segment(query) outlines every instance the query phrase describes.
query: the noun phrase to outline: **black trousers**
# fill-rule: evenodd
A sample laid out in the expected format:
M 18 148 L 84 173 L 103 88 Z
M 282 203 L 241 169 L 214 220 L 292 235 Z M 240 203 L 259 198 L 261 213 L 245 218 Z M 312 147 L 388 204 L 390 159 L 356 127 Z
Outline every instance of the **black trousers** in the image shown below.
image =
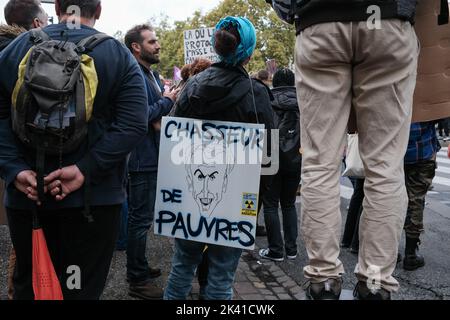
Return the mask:
M 439 135 L 442 136 L 449 136 L 450 134 L 450 118 L 443 118 L 445 119 L 441 119 L 438 121 L 438 125 Z
M 89 223 L 82 213 L 82 208 L 76 209 L 66 209 L 55 211 L 39 211 L 38 214 L 55 270 L 60 282 L 63 294 L 65 300 L 98 300 L 103 292 L 110 266 L 119 229 L 121 205 L 100 207 L 92 207 L 91 210 L 94 222 Z M 15 249 L 17 258 L 13 281 L 15 291 L 14 300 L 34 300 L 32 285 L 32 215 L 30 211 L 7 209 L 9 225 L 12 242 Z M 73 284 L 73 277 L 77 275 L 73 270 L 73 266 L 79 269 L 81 288 L 73 288 L 73 285 L 68 286 L 66 282 Z
M 342 244 L 346 247 L 350 247 L 355 250 L 359 250 L 359 223 L 363 208 L 362 209 L 362 205 L 364 198 L 364 183 L 365 179 L 361 179 L 357 178 L 354 185 L 354 190 L 349 206 L 343 237 Z

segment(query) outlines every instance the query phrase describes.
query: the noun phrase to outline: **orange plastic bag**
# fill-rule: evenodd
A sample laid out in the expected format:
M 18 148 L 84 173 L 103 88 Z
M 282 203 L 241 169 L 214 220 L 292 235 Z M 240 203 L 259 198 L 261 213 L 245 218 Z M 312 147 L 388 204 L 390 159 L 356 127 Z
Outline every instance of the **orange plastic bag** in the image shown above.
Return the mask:
M 32 244 L 33 248 L 32 259 L 32 282 L 35 300 L 63 300 L 63 296 L 60 284 L 57 276 L 49 253 L 44 234 L 42 229 L 34 229 L 32 236 Z

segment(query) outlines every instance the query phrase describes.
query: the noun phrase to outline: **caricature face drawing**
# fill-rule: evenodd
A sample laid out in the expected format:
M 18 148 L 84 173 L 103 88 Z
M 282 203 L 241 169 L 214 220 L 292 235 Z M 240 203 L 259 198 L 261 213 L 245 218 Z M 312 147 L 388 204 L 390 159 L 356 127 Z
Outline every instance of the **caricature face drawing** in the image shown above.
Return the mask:
M 190 165 L 190 173 L 187 178 L 189 185 L 189 189 L 192 193 L 194 199 L 198 206 L 200 212 L 202 216 L 210 217 L 214 210 L 223 198 L 223 194 L 226 192 L 228 179 L 225 166 Z
M 226 151 L 221 147 L 215 149 L 217 153 L 214 155 L 218 157 L 221 164 L 201 163 L 191 163 L 186 165 L 186 178 L 188 185 L 188 189 L 191 193 L 193 198 L 199 209 L 200 214 L 205 217 L 210 217 L 218 205 L 222 200 L 224 195 L 227 190 L 229 179 L 229 175 L 232 171 L 234 166 L 233 163 L 223 164 L 223 158 Z M 210 145 L 198 149 L 193 152 L 192 156 L 197 152 L 201 152 L 203 156 L 207 155 L 211 155 L 211 151 L 214 146 Z

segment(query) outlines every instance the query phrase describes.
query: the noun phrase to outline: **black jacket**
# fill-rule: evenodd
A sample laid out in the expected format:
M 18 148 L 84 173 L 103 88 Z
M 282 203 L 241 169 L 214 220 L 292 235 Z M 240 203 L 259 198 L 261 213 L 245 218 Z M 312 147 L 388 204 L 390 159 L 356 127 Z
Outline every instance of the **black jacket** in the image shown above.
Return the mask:
M 279 129 L 280 165 L 280 169 L 283 171 L 288 171 L 295 172 L 300 171 L 301 167 L 300 142 L 300 113 L 297 98 L 296 87 L 279 87 L 272 90 L 274 98 L 272 105 L 274 112 L 274 121 L 275 127 Z
M 368 12 L 369 6 L 376 5 L 380 10 L 381 19 L 401 19 L 414 23 L 415 11 L 418 0 L 272 0 L 265 0 L 272 4 L 276 12 L 282 19 L 290 23 L 295 21 L 297 33 L 298 34 L 303 30 L 313 25 L 321 23 L 333 22 L 367 21 L 375 12 Z M 443 12 L 440 14 L 448 16 L 448 9 L 447 13 Z M 444 0 L 441 2 L 446 3 Z
M 267 136 L 268 150 L 271 150 L 270 129 L 274 129 L 273 114 L 271 103 L 273 97 L 268 87 L 258 80 L 251 79 L 243 67 L 228 67 L 221 63 L 217 63 L 201 73 L 189 79 L 179 97 L 175 107 L 174 116 L 181 117 L 209 120 L 264 124 L 266 129 L 269 131 Z M 260 187 L 259 208 L 261 208 L 261 203 L 263 195 L 268 189 L 272 180 L 272 176 L 261 176 Z
M 178 117 L 182 117 L 209 120 L 265 124 L 266 129 L 273 129 L 273 115 L 271 105 L 272 96 L 268 87 L 258 80 L 251 79 L 243 67 L 228 67 L 221 63 L 217 63 L 201 73 L 191 78 L 187 83 L 177 101 L 174 115 Z
M 296 87 L 279 87 L 273 89 L 272 92 L 274 99 L 272 102 L 273 107 L 275 112 L 299 112 L 299 108 L 297 98 Z
M 162 97 L 156 92 L 154 87 L 151 84 L 150 74 L 148 69 L 141 65 L 146 85 L 148 98 L 148 108 L 149 112 L 148 123 L 148 131 L 145 137 L 143 137 L 137 146 L 133 151 L 130 156 L 128 167 L 129 172 L 156 172 L 158 169 L 159 145 L 159 132 L 154 129 L 152 124 L 168 114 L 171 110 L 173 106 L 172 100 L 166 97 Z M 153 72 L 156 80 L 160 85 L 159 75 L 155 72 Z
M 329 22 L 365 21 L 373 14 L 367 12 L 369 5 L 375 5 L 379 7 L 382 19 L 390 19 L 397 18 L 410 21 L 413 23 L 414 19 L 417 0 L 308 0 L 302 2 L 297 11 L 298 19 L 296 24 L 298 32 L 312 25 L 320 23 Z
M 121 204 L 125 201 L 126 192 L 125 185 L 125 171 L 128 155 L 148 131 L 148 99 L 142 72 L 130 51 L 117 41 L 112 39 L 101 43 L 89 53 L 95 62 L 98 79 L 98 86 L 93 109 L 93 115 L 89 123 L 89 138 L 74 152 L 63 156 L 62 163 L 63 167 L 75 164 L 85 176 L 90 175 L 91 206 L 105 206 Z M 24 210 L 32 208 L 34 204 L 27 199 L 26 195 L 16 189 L 13 182 L 18 173 L 24 170 L 35 170 L 36 162 L 36 152 L 19 142 L 11 129 L 11 97 L 17 80 L 18 66 L 32 45 L 29 33 L 25 33 L 12 42 L 0 55 L 0 177 L 5 180 L 7 187 L 5 205 L 12 209 Z M 44 30 L 53 40 L 64 41 L 64 34 L 68 34 L 68 40 L 75 43 L 87 37 L 99 33 L 94 29 L 83 25 L 78 29 L 68 29 L 67 25 L 63 23 L 48 26 Z M 84 196 L 85 187 L 71 194 L 61 202 L 57 202 L 50 196 L 43 203 L 42 210 L 57 210 L 63 208 L 79 208 L 85 205 Z M 45 160 L 45 175 L 61 167 L 58 157 L 47 156 Z

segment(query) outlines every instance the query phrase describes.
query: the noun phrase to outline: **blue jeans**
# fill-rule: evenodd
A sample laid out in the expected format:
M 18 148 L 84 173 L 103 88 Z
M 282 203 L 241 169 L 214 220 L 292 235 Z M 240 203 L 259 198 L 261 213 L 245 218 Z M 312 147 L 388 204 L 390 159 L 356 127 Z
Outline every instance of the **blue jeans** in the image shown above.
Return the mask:
M 208 268 L 207 283 L 204 291 L 206 300 L 231 300 L 233 296 L 233 291 L 232 287 L 236 270 L 238 266 L 240 257 L 242 253 L 242 249 L 233 248 L 208 244 L 208 252 L 207 256 L 208 264 Z M 186 300 L 192 288 L 192 282 L 197 268 L 201 261 L 205 244 L 186 240 L 175 239 L 175 251 L 172 263 L 172 267 L 164 295 L 164 300 Z
M 139 284 L 150 280 L 150 271 L 148 262 L 146 256 L 146 252 L 147 234 L 153 222 L 157 183 L 157 172 L 131 172 L 129 175 L 129 196 L 128 203 L 129 207 L 128 222 L 127 268 L 127 276 L 131 284 Z
M 121 212 L 121 218 L 120 225 L 119 234 L 118 238 L 116 242 L 116 250 L 126 250 L 127 246 L 128 224 L 128 204 L 126 200 L 122 205 Z
M 274 178 L 268 192 L 263 196 L 265 225 L 266 225 L 269 248 L 272 253 L 277 256 L 284 257 L 284 248 L 287 255 L 297 255 L 297 250 L 298 222 L 296 206 L 295 207 L 297 189 L 300 182 L 300 171 L 294 172 L 284 172 L 280 171 Z M 283 238 L 281 232 L 281 228 L 278 210 L 280 203 L 283 217 L 284 245 L 283 244 Z

